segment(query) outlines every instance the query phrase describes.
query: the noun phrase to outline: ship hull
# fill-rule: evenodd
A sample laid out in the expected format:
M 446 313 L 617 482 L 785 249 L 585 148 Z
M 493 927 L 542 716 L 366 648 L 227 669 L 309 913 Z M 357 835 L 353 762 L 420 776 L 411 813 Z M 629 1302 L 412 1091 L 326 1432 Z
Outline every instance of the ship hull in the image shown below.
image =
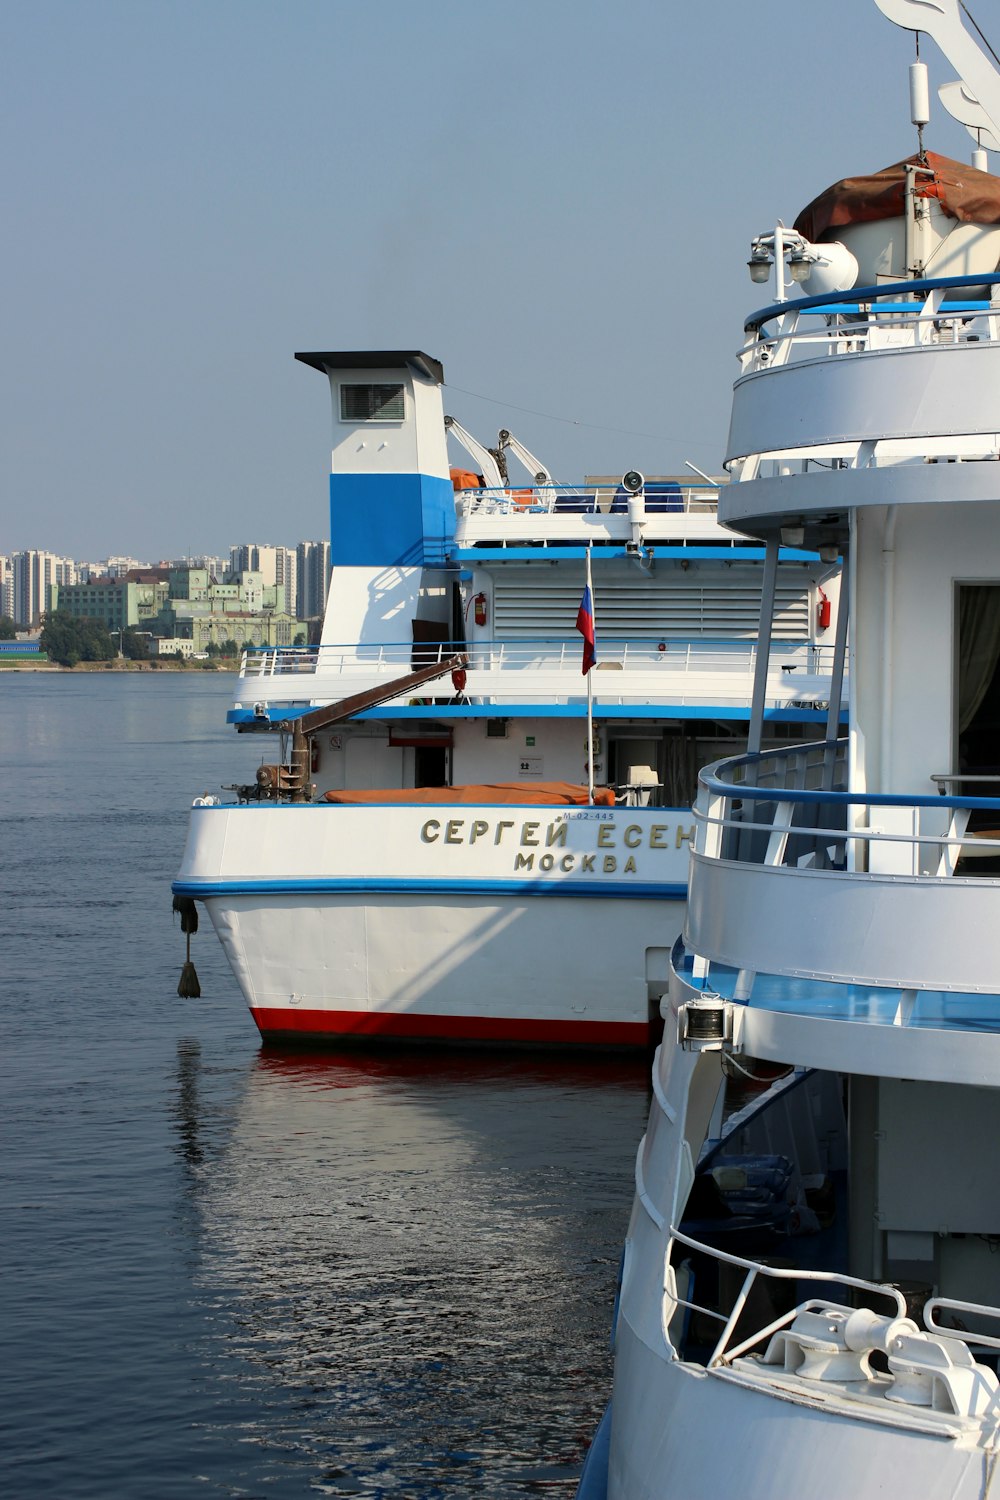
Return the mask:
M 670 946 L 681 927 L 690 814 L 664 809 L 464 808 L 447 818 L 426 807 L 215 807 L 195 808 L 187 851 L 174 891 L 203 902 L 260 1032 L 266 1040 L 294 1039 L 318 1044 L 431 1042 L 494 1045 L 566 1045 L 597 1049 L 647 1047 L 660 1025 L 655 1001 L 666 984 Z
M 991 1465 L 981 1450 L 911 1409 L 909 1426 L 894 1413 L 882 1421 L 877 1410 L 860 1418 L 826 1399 L 821 1388 L 813 1401 L 781 1399 L 741 1385 L 737 1377 L 662 1358 L 644 1345 L 624 1322 L 619 1324 L 615 1391 L 612 1407 L 612 1447 L 607 1490 L 608 1500 L 657 1500 L 680 1495 L 686 1500 L 715 1500 L 724 1494 L 738 1494 L 749 1500 L 794 1500 L 806 1494 L 819 1500 L 841 1500 L 850 1495 L 937 1495 L 976 1500 L 985 1493 Z

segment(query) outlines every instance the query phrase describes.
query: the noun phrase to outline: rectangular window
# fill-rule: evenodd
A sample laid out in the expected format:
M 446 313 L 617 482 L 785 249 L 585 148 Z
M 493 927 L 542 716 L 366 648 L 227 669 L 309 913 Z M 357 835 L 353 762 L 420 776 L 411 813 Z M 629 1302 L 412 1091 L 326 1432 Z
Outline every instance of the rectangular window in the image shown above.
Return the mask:
M 370 385 L 340 384 L 340 415 L 342 421 L 359 422 L 375 421 L 388 422 L 402 422 L 405 416 L 404 401 L 404 388 L 402 384 L 374 384 Z

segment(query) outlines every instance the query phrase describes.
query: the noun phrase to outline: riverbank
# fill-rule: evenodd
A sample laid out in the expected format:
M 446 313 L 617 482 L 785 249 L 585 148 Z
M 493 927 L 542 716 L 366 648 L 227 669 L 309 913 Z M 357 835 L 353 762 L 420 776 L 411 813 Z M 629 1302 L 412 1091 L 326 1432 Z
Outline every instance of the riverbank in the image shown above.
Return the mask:
M 239 668 L 239 662 L 231 658 L 225 658 L 212 661 L 189 661 L 168 659 L 143 661 L 120 659 L 112 661 L 81 662 L 71 668 L 55 663 L 26 659 L 5 661 L 0 658 L 0 671 L 73 673 L 78 674 L 93 672 L 236 672 Z

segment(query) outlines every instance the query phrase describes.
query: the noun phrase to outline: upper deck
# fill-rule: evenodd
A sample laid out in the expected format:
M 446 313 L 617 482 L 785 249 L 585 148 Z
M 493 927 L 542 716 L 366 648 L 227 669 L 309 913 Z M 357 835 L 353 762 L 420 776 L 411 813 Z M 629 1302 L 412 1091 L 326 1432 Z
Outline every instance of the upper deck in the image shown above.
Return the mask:
M 980 274 L 900 282 L 774 304 L 749 318 L 734 395 L 726 463 L 734 482 L 722 491 L 720 511 L 725 523 L 761 534 L 790 515 L 810 516 L 873 504 L 914 503 L 945 498 L 957 500 L 995 499 L 1000 492 L 1000 471 L 991 467 L 1000 457 L 1000 433 L 994 393 L 1000 380 L 1000 275 Z
M 390 684 L 413 668 L 446 661 L 457 651 L 468 651 L 470 661 L 460 690 L 447 676 L 426 688 L 427 696 L 415 701 L 410 692 L 391 698 L 371 713 L 379 717 L 427 717 L 429 704 L 435 718 L 492 717 L 499 715 L 585 715 L 587 694 L 579 644 L 539 641 L 480 641 L 467 646 L 448 643 L 419 646 L 419 660 L 409 646 L 360 644 L 255 649 L 244 654 L 230 722 L 267 724 L 296 716 L 314 704 L 331 702 Z M 748 717 L 757 657 L 756 642 L 711 640 L 650 642 L 602 638 L 593 684 L 594 717 L 654 717 L 701 718 L 717 712 L 736 719 Z M 789 722 L 810 722 L 825 716 L 830 689 L 833 648 L 804 641 L 774 643 L 769 658 L 767 703 L 769 717 Z
M 734 547 L 742 540 L 718 523 L 718 486 L 659 479 L 647 481 L 638 495 L 631 496 L 619 480 L 587 480 L 579 485 L 537 485 L 459 489 L 456 493 L 455 554 L 460 557 L 490 548 L 593 546 L 616 548 L 706 545 Z
M 983 787 L 947 773 L 934 777 L 941 794 L 859 794 L 845 790 L 847 740 L 727 759 L 701 774 L 685 943 L 694 956 L 686 968 L 692 987 L 718 992 L 740 1004 L 741 1043 L 757 1056 L 799 1060 L 844 1071 L 1000 1084 L 1000 931 L 995 920 L 1000 881 L 1000 798 L 968 794 Z

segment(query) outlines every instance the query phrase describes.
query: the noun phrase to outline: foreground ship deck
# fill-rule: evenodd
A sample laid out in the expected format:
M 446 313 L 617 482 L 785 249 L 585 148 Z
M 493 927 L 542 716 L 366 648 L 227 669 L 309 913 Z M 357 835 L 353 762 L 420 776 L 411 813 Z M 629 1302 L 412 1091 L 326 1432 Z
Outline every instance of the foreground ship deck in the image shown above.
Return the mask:
M 1000 367 L 1000 180 L 924 151 L 869 178 L 850 178 L 821 194 L 795 221 L 753 241 L 751 274 L 776 272 L 777 300 L 747 321 L 726 461 L 734 482 L 719 495 L 722 519 L 763 540 L 773 558 L 782 539 L 843 556 L 845 579 L 832 673 L 835 685 L 851 660 L 848 736 L 830 718 L 815 744 L 766 748 L 759 711 L 751 716 L 747 754 L 725 755 L 701 772 L 685 929 L 673 950 L 648 1129 L 638 1152 L 615 1330 L 615 1378 L 605 1460 L 596 1454 L 580 1496 L 628 1500 L 704 1500 L 731 1493 L 748 1500 L 869 1500 L 886 1493 L 978 1500 L 995 1493 L 1000 1431 L 1000 1224 L 993 1143 L 1000 1128 L 1000 448 L 994 398 Z M 1000 148 L 1000 80 L 962 25 L 957 5 L 877 0 L 899 25 L 927 26 L 964 75 L 950 94 Z M 914 123 L 926 123 L 924 64 L 911 73 Z M 816 294 L 786 300 L 788 271 Z

